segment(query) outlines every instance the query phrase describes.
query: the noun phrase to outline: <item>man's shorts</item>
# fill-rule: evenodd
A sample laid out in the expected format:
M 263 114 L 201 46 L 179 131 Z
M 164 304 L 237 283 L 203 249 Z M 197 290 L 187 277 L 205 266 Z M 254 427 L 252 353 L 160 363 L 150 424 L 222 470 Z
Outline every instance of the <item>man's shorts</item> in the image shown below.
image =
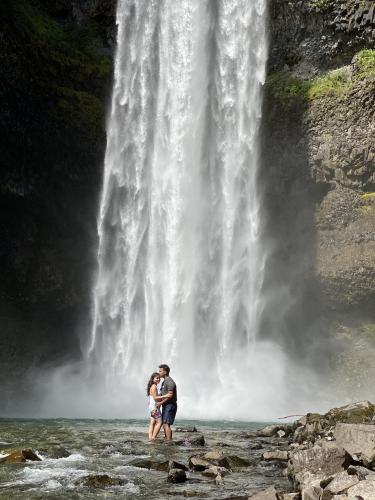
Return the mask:
M 174 422 L 177 410 L 177 404 L 175 403 L 168 403 L 163 405 L 162 410 L 162 420 L 163 424 L 167 424 L 172 425 Z

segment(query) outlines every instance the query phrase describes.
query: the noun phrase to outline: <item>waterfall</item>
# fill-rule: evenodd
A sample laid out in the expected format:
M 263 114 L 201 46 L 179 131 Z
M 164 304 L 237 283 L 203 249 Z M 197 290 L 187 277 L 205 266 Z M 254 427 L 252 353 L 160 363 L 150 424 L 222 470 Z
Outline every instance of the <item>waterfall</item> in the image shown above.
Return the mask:
M 270 353 L 259 351 L 257 336 L 263 304 L 261 293 L 264 265 L 264 253 L 260 231 L 262 222 L 261 199 L 257 182 L 259 161 L 258 140 L 267 51 L 266 28 L 267 0 L 119 0 L 117 10 L 118 35 L 112 102 L 108 125 L 103 187 L 98 222 L 99 241 L 97 278 L 94 291 L 94 318 L 87 358 L 93 377 L 105 384 L 107 394 L 122 399 L 123 416 L 143 407 L 146 380 L 160 363 L 168 363 L 179 388 L 181 414 L 202 417 L 237 414 L 246 394 L 250 408 L 264 390 L 257 385 L 260 368 L 270 361 Z

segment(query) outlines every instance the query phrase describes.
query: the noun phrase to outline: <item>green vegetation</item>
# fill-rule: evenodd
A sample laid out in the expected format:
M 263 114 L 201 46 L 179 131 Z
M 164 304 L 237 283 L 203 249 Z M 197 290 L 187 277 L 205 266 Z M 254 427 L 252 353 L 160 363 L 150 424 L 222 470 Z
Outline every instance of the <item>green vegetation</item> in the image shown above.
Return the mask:
M 317 12 L 322 12 L 329 9 L 329 7 L 333 5 L 333 0 L 310 0 L 308 4 L 308 6 L 309 10 Z
M 104 81 L 110 77 L 112 65 L 110 58 L 100 54 L 97 49 L 99 37 L 94 23 L 88 23 L 78 26 L 73 23 L 60 24 L 49 15 L 42 3 L 37 0 L 1 0 L 5 2 L 0 9 L 0 15 L 5 14 L 2 20 L 9 31 L 17 51 L 24 58 L 23 65 L 25 73 L 30 75 L 30 79 L 38 84 L 52 104 L 52 112 L 55 116 L 60 111 L 58 118 L 68 121 L 76 120 L 79 124 L 90 127 L 103 128 L 104 120 L 104 110 L 101 102 L 104 85 Z
M 367 49 L 361 51 L 357 54 L 356 61 L 357 67 L 353 75 L 347 67 L 332 70 L 323 75 L 310 80 L 303 80 L 285 71 L 279 71 L 269 75 L 266 82 L 266 89 L 275 99 L 283 103 L 284 108 L 290 106 L 296 99 L 309 101 L 326 96 L 334 96 L 341 99 L 346 97 L 346 96 L 356 83 L 366 78 L 375 76 L 375 50 Z
M 341 97 L 350 89 L 351 83 L 350 76 L 345 68 L 341 68 L 336 70 L 331 71 L 322 76 L 315 79 L 309 82 L 309 86 L 307 96 L 311 100 L 312 100 L 318 97 L 329 95 L 333 95 Z

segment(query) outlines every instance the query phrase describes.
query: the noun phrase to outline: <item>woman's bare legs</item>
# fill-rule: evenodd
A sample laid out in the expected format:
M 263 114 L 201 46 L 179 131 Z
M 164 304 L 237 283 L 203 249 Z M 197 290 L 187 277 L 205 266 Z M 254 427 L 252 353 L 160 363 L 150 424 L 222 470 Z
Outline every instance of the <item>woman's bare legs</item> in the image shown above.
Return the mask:
M 153 438 L 154 431 L 155 429 L 155 425 L 157 421 L 153 418 L 152 417 L 150 418 L 148 434 L 149 440 L 152 440 Z M 160 428 L 159 429 L 160 431 Z
M 153 431 L 152 438 L 154 441 L 158 435 L 162 425 L 162 420 L 161 418 L 157 418 L 159 419 L 155 420 L 154 430 Z

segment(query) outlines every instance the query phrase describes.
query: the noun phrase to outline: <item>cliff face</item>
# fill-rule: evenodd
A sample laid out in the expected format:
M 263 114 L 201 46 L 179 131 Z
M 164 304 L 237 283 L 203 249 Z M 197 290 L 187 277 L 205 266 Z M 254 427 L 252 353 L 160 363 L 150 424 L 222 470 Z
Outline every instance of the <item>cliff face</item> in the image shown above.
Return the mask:
M 109 9 L 105 14 L 94 9 L 93 2 L 2 0 L 0 7 L 0 138 L 1 144 L 0 167 L 0 262 L 2 273 L 0 284 L 0 362 L 5 380 L 1 385 L 2 410 L 6 404 L 6 385 L 15 388 L 14 380 L 23 380 L 30 369 L 44 363 L 55 363 L 57 359 L 79 355 L 78 335 L 81 317 L 87 320 L 90 304 L 89 289 L 95 262 L 96 218 L 105 143 L 105 108 L 108 98 L 112 71 L 111 46 L 114 18 Z M 84 7 L 90 3 L 93 10 L 87 13 Z
M 268 211 L 268 233 L 274 236 L 274 250 L 270 258 L 270 273 L 280 283 L 291 283 L 291 294 L 298 297 L 287 318 L 290 328 L 298 330 L 306 343 L 313 342 L 309 325 L 315 324 L 314 334 L 321 340 L 333 340 L 336 351 L 338 340 L 350 351 L 362 330 L 368 332 L 362 342 L 373 349 L 375 344 L 375 143 L 375 10 L 373 2 L 345 0 L 316 0 L 293 2 L 274 0 L 271 6 L 270 22 L 272 35 L 264 114 L 263 173 Z

